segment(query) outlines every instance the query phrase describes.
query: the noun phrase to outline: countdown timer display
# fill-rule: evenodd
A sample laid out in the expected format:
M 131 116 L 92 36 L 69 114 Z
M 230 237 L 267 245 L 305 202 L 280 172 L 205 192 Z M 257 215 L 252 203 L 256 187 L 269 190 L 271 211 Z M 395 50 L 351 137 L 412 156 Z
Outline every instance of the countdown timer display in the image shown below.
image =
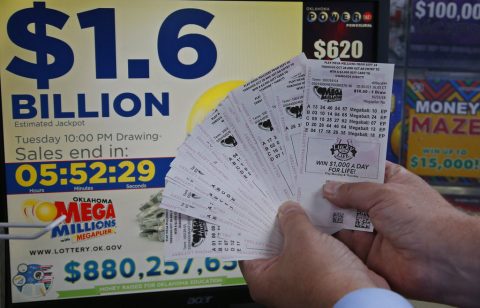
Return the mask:
M 38 193 L 72 191 L 88 191 L 110 189 L 142 189 L 156 187 L 162 187 L 166 184 L 164 180 L 167 169 L 165 166 L 171 162 L 174 158 L 151 158 L 153 159 L 109 160 L 38 162 L 7 164 L 6 168 L 8 173 L 15 174 L 7 179 L 8 193 Z

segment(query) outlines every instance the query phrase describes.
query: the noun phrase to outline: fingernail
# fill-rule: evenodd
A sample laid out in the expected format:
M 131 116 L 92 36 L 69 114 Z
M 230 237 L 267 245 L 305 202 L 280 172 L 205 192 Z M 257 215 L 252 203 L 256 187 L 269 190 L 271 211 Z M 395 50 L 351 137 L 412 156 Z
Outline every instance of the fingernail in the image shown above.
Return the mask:
M 298 209 L 299 207 L 301 208 L 300 204 L 296 202 L 291 201 L 287 201 L 280 206 L 278 210 L 278 218 L 280 218 L 285 215 L 292 211 L 294 211 Z
M 342 184 L 341 182 L 329 181 L 328 181 L 324 184 L 323 188 L 323 192 L 324 196 L 328 195 L 329 196 L 335 196 L 337 193 L 339 189 Z

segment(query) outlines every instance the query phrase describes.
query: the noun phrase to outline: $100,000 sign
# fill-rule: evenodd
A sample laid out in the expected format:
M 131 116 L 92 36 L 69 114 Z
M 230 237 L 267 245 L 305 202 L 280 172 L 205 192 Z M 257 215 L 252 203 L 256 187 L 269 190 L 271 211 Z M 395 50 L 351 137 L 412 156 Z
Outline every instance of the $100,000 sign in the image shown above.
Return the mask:
M 67 216 L 66 221 L 47 235 L 35 241 L 10 241 L 10 262 L 12 301 L 19 302 L 111 294 L 239 284 L 243 282 L 236 262 L 222 262 L 215 258 L 164 260 L 162 238 L 163 212 L 157 208 L 166 173 L 177 148 L 191 128 L 231 90 L 246 80 L 300 53 L 302 45 L 302 3 L 241 3 L 163 2 L 144 0 L 140 1 L 83 1 L 3 1 L 0 8 L 0 68 L 7 193 L 8 219 L 15 222 L 48 223 L 63 214 Z

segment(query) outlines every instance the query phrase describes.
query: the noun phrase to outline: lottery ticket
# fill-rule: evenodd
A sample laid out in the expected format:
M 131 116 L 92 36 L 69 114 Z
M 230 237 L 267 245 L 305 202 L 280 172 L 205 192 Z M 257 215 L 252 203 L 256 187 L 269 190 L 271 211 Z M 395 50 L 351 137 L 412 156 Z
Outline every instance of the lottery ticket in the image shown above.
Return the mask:
M 168 210 L 175 211 L 196 218 L 198 218 L 210 223 L 222 225 L 231 225 L 240 230 L 246 232 L 250 232 L 253 230 L 247 225 L 242 223 L 237 219 L 232 219 L 232 215 L 229 215 L 224 209 L 220 208 L 214 203 L 209 200 L 207 196 L 201 195 L 183 187 L 182 185 L 178 185 L 174 182 L 170 182 L 166 191 L 166 195 L 162 201 L 162 207 Z
M 224 259 L 230 259 L 234 258 L 247 259 L 266 258 L 270 257 L 275 253 L 268 249 L 262 249 L 251 243 L 234 230 L 230 228 L 208 223 L 202 220 L 171 211 L 166 211 L 166 218 L 165 243 L 165 259 L 176 259 L 196 257 L 216 257 Z
M 211 184 L 207 182 L 204 182 L 197 177 L 192 176 L 183 170 L 176 168 L 172 168 L 167 176 L 167 179 L 176 183 L 185 189 L 190 188 L 196 195 L 207 198 L 214 204 L 213 208 L 223 209 L 228 215 L 233 217 L 240 223 L 254 230 L 259 234 L 265 234 L 269 232 L 269 230 L 263 219 L 248 208 L 240 207 L 237 202 L 236 196 L 225 190 L 222 185 L 220 186 L 216 183 Z M 175 199 L 179 199 L 178 197 L 170 195 L 170 189 L 165 192 L 165 196 L 170 196 Z M 193 216 L 196 214 L 192 211 L 189 215 Z
M 265 180 L 269 185 L 270 189 L 275 192 L 277 199 L 280 203 L 289 200 L 293 198 L 293 192 L 288 184 L 293 182 L 293 177 L 285 159 L 285 153 L 283 147 L 283 143 L 277 132 L 279 128 L 274 128 L 271 120 L 268 115 L 267 107 L 263 100 L 262 92 L 274 85 L 282 82 L 292 75 L 294 75 L 304 70 L 305 56 L 302 54 L 280 65 L 266 73 L 252 80 L 243 86 L 231 92 L 229 96 L 234 103 L 230 109 L 222 109 L 227 111 L 222 113 L 236 133 L 236 134 L 245 146 L 248 159 L 256 164 L 255 168 L 265 175 Z
M 263 182 L 249 165 L 247 161 L 242 157 L 239 151 L 239 142 L 236 137 L 231 131 L 219 111 L 215 109 L 208 115 L 203 123 L 195 128 L 192 134 L 199 141 L 211 148 L 211 154 L 217 159 L 224 162 L 235 170 L 231 176 L 237 175 L 246 181 L 251 190 L 261 192 L 262 198 L 266 198 L 265 204 L 271 207 L 272 213 L 276 214 L 276 208 L 272 205 L 272 200 Z
M 265 100 L 270 117 L 276 119 L 276 124 L 279 128 L 279 133 L 282 138 L 287 162 L 293 176 L 291 186 L 295 186 L 298 170 L 298 164 L 302 133 L 301 127 L 302 121 L 304 94 L 305 76 L 305 72 L 293 76 L 289 79 L 265 91 L 264 94 Z
M 165 212 L 165 225 L 162 230 L 165 235 L 166 256 L 173 258 L 214 256 L 226 260 L 242 260 L 271 257 L 281 252 L 283 241 L 276 216 L 279 205 L 288 200 L 296 200 L 304 207 L 314 225 L 324 232 L 332 234 L 342 229 L 372 231 L 373 227 L 367 213 L 337 208 L 323 198 L 321 189 L 326 181 L 358 182 L 363 181 L 383 183 L 393 72 L 393 65 L 386 64 L 308 60 L 302 54 L 263 74 L 230 93 L 190 134 L 179 148 L 166 177 L 166 184 L 160 206 Z
M 281 244 L 275 244 L 274 234 L 265 231 L 261 232 L 252 227 L 250 221 L 245 221 L 243 217 L 234 217 L 228 213 L 212 210 L 212 205 L 207 209 L 203 208 L 202 204 L 204 196 L 200 196 L 179 186 L 176 192 L 171 193 L 172 197 L 164 197 L 162 202 L 164 207 L 169 210 L 184 214 L 193 218 L 198 218 L 208 223 L 214 224 L 228 229 L 236 231 L 237 236 L 244 239 L 248 239 L 251 246 L 263 250 L 267 249 L 278 252 L 281 247 Z M 191 207 L 197 207 L 197 210 L 193 209 Z M 175 186 L 170 183 L 169 186 Z M 193 199 L 193 201 L 188 199 Z
M 182 168 L 184 171 L 189 172 L 203 183 L 207 184 L 218 192 L 220 192 L 234 203 L 249 204 L 250 206 L 245 211 L 249 212 L 254 211 L 257 213 L 256 218 L 263 218 L 266 224 L 271 223 L 272 216 L 264 206 L 257 200 L 250 195 L 239 183 L 238 179 L 232 178 L 225 174 L 223 169 L 219 168 L 215 165 L 206 163 L 206 159 L 200 160 L 194 160 L 196 157 L 203 157 L 187 144 L 184 144 L 178 154 L 189 157 L 183 161 L 189 162 L 182 165 L 178 162 L 173 162 L 171 166 Z M 194 148 L 196 143 L 191 142 Z M 199 146 L 196 147 L 198 150 Z
M 278 251 L 280 246 L 275 246 L 271 244 L 271 241 L 261 240 L 259 239 L 265 238 L 257 233 L 253 232 L 245 225 L 238 225 L 238 221 L 232 219 L 224 218 L 229 216 L 224 216 L 220 215 L 214 218 L 211 217 L 214 215 L 206 215 L 205 219 L 200 218 L 196 216 L 185 214 L 184 208 L 188 206 L 181 201 L 175 199 L 169 198 L 165 198 L 162 203 L 168 204 L 168 210 L 171 211 L 177 212 L 190 217 L 199 219 L 206 222 L 210 224 L 217 225 L 222 228 L 226 232 L 225 238 L 230 238 L 233 236 L 237 238 L 241 238 L 247 240 L 252 248 L 259 249 L 263 251 Z M 202 216 L 204 214 L 199 214 Z
M 272 181 L 273 176 L 265 161 L 258 161 L 256 156 L 254 155 L 260 153 L 258 151 L 254 151 L 252 155 L 249 142 L 251 138 L 251 136 L 247 134 L 241 129 L 237 128 L 238 122 L 242 121 L 243 119 L 234 105 L 231 99 L 227 98 L 223 103 L 219 105 L 217 109 L 220 113 L 226 124 L 235 137 L 237 143 L 236 150 L 240 155 L 248 164 L 250 168 L 257 176 L 260 182 L 260 187 L 263 187 L 263 191 L 274 204 L 280 203 L 283 197 L 278 188 Z
M 167 176 L 168 179 L 181 184 L 185 188 L 190 188 L 200 196 L 206 193 L 217 206 L 226 210 L 229 215 L 234 215 L 234 219 L 246 226 L 257 230 L 259 241 L 271 242 L 273 245 L 281 242 L 280 231 L 274 228 L 275 216 L 262 215 L 261 206 L 256 204 L 246 196 L 237 190 L 240 188 L 231 185 L 226 177 L 222 180 L 214 176 L 219 174 L 197 161 L 193 162 L 192 157 L 188 159 L 179 159 L 174 161 L 171 166 L 172 167 Z M 165 195 L 170 197 L 170 191 L 166 189 Z M 188 155 L 183 150 L 178 156 Z M 196 216 L 191 212 L 190 216 Z
M 283 185 L 285 189 L 288 188 L 288 198 L 292 200 L 295 187 L 293 171 L 294 171 L 289 164 L 284 143 L 283 135 L 280 131 L 280 126 L 276 112 L 276 105 L 271 110 L 268 107 L 268 102 L 275 99 L 272 90 L 268 89 L 261 92 L 263 102 L 266 107 L 268 118 L 271 123 L 274 133 L 271 135 L 276 142 L 275 145 L 264 144 L 265 148 L 269 147 L 274 157 L 270 159 L 270 162 L 274 164 L 271 167 L 273 173 L 280 181 L 279 185 Z M 278 154 L 275 152 L 278 148 Z
M 257 181 L 255 175 L 251 173 L 242 161 L 236 151 L 230 155 L 221 155 L 225 148 L 231 149 L 234 146 L 223 146 L 224 140 L 234 136 L 223 138 L 221 142 L 217 142 L 204 134 L 199 125 L 192 133 L 189 139 L 184 145 L 189 152 L 194 152 L 197 157 L 203 162 L 208 164 L 210 168 L 217 176 L 221 176 L 224 180 L 230 183 L 235 183 L 236 189 L 246 198 L 251 202 L 252 206 L 256 206 L 260 213 L 268 217 L 274 216 L 276 212 L 274 208 L 270 206 L 271 200 L 258 187 L 256 183 Z
M 303 130 L 296 198 L 306 209 L 314 224 L 320 227 L 337 226 L 348 229 L 359 230 L 373 230 L 367 214 L 359 211 L 338 209 L 322 197 L 321 188 L 327 180 L 347 182 L 357 182 L 362 181 L 383 183 L 393 76 L 393 65 L 387 64 L 352 62 L 308 61 L 307 65 L 305 87 L 304 116 L 302 122 Z

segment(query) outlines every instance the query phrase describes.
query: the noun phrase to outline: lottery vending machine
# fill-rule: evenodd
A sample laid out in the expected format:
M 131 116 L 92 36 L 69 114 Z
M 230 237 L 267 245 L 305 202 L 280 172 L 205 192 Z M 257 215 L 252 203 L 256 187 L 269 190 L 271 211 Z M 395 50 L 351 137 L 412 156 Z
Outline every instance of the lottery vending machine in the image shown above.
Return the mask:
M 250 301 L 237 261 L 222 261 L 212 257 L 165 260 L 163 254 L 165 212 L 160 206 L 166 174 L 179 146 L 193 128 L 232 90 L 254 77 L 302 52 L 314 59 L 387 62 L 388 3 L 379 0 L 351 1 L 282 2 L 268 1 L 156 1 L 152 0 L 60 1 L 5 0 L 0 3 L 0 70 L 2 129 L 1 222 L 46 225 L 63 218 L 60 223 L 36 240 L 11 240 L 4 246 L 6 276 L 2 282 L 8 307 L 39 307 L 82 306 L 93 304 L 128 306 L 149 301 L 160 307 L 191 305 L 217 306 Z M 32 233 L 27 229 L 9 229 L 8 236 L 19 237 Z

